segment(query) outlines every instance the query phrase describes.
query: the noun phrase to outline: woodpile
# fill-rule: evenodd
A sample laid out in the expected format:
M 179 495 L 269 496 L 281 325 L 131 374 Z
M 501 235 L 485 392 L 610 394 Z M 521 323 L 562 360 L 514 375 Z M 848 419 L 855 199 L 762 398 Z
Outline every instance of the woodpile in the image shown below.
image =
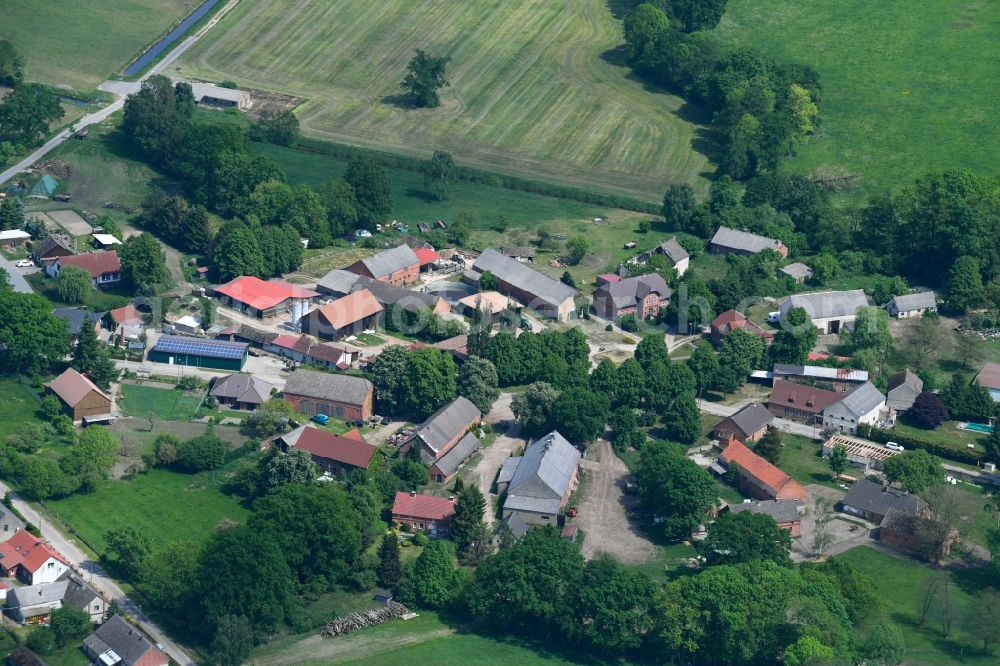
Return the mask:
M 409 609 L 405 605 L 390 601 L 386 606 L 362 612 L 356 612 L 344 617 L 336 618 L 325 624 L 320 633 L 322 637 L 327 638 L 347 634 L 357 630 L 377 625 L 395 619 L 400 619 L 409 613 Z

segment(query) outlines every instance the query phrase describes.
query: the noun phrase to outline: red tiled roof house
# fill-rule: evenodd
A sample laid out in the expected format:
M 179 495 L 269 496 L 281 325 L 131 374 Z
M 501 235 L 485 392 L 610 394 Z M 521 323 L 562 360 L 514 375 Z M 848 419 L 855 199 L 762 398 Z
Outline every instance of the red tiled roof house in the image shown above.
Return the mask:
M 805 488 L 771 463 L 756 454 L 744 444 L 734 439 L 730 441 L 720 455 L 719 460 L 728 470 L 735 464 L 737 468 L 737 484 L 740 490 L 754 498 L 768 500 L 772 499 L 806 501 L 808 494 Z
M 63 268 L 70 266 L 77 267 L 87 271 L 93 281 L 94 286 L 100 286 L 119 282 L 121 278 L 120 272 L 121 268 L 120 260 L 116 251 L 110 251 L 58 257 L 46 266 L 46 273 L 53 278 L 57 278 Z
M 735 310 L 729 310 L 722 313 L 710 323 L 710 336 L 713 344 L 719 345 L 726 336 L 734 330 L 742 328 L 747 330 L 763 340 L 768 346 L 773 341 L 774 337 L 773 333 L 766 331 L 743 314 Z
M 822 424 L 823 410 L 843 398 L 842 393 L 782 380 L 775 379 L 773 389 L 768 401 L 768 410 L 777 417 L 786 418 L 809 424 Z
M 449 498 L 426 495 L 419 495 L 414 492 L 397 492 L 392 510 L 392 519 L 404 529 L 415 532 L 422 531 L 434 536 L 446 536 L 450 530 L 450 525 L 455 506 L 454 498 Z
M 342 435 L 338 435 L 309 425 L 305 425 L 275 439 L 275 443 L 281 450 L 286 452 L 294 448 L 308 452 L 316 464 L 325 472 L 335 474 L 353 469 L 367 469 L 377 451 L 376 447 L 366 442 L 358 430 L 354 429 Z
M 0 543 L 0 572 L 5 577 L 16 576 L 28 585 L 54 582 L 70 568 L 65 559 L 37 537 L 22 529 L 5 542 Z

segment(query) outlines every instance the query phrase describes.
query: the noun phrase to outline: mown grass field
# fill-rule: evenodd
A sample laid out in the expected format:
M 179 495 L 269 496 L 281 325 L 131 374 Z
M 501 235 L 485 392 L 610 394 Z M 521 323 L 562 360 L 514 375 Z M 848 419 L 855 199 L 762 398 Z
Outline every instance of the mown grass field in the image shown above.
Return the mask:
M 289 0 L 265 2 L 243 1 L 178 63 L 181 74 L 217 81 L 231 79 L 244 86 L 290 94 L 307 100 L 296 112 L 307 135 L 423 156 L 438 148 L 450 151 L 459 162 L 500 171 L 658 200 L 669 182 L 686 181 L 705 191 L 703 172 L 711 170 L 706 157 L 691 146 L 700 142 L 696 115 L 678 97 L 650 90 L 631 78 L 614 50 L 622 41 L 622 23 L 612 16 L 607 0 L 520 0 L 469 2 L 462 0 L 346 0 L 306 3 Z M 411 110 L 399 96 L 406 65 L 415 48 L 452 58 L 447 73 L 452 86 L 444 91 L 440 109 Z
M 970 617 L 975 613 L 975 601 L 970 594 L 983 586 L 979 570 L 940 571 L 906 560 L 898 559 L 865 547 L 856 547 L 836 557 L 852 564 L 872 579 L 885 606 L 886 619 L 897 625 L 902 632 L 906 646 L 904 663 L 925 666 L 950 666 L 954 664 L 996 664 L 996 657 L 982 657 L 981 643 L 968 633 Z M 929 584 L 937 575 L 949 579 L 954 613 L 953 633 L 945 639 L 941 631 L 941 603 L 934 604 L 925 624 L 921 628 L 916 626 L 920 603 Z
M 36 0 L 4 0 L 0 25 L 0 39 L 9 40 L 28 61 L 27 75 L 30 80 L 83 92 L 89 91 L 114 74 L 199 3 L 194 0 L 98 0 L 58 2 L 40 2 Z
M 292 636 L 277 639 L 258 648 L 248 660 L 247 664 L 275 666 L 281 665 L 370 664 L 407 666 L 427 663 L 487 666 L 506 663 L 530 666 L 549 664 L 556 666 L 578 663 L 597 663 L 582 657 L 577 661 L 569 661 L 566 655 L 541 650 L 535 646 L 474 633 L 460 632 L 442 621 L 435 612 L 420 611 L 420 617 L 407 621 L 394 621 L 334 639 L 324 639 L 315 634 Z
M 916 5 L 911 1 L 822 0 L 731 0 L 717 33 L 731 44 L 752 44 L 783 60 L 811 65 L 822 75 L 821 124 L 816 134 L 787 166 L 797 172 L 809 172 L 821 166 L 845 167 L 864 176 L 864 189 L 869 192 L 907 182 L 930 171 L 963 167 L 986 175 L 999 173 L 1000 138 L 995 131 L 995 120 L 1000 113 L 1000 100 L 993 85 L 1000 62 L 995 36 L 1000 28 L 1000 3 L 983 0 L 929 0 Z
M 205 541 L 223 521 L 243 522 L 250 512 L 238 501 L 220 491 L 218 482 L 203 474 L 191 475 L 160 469 L 154 469 L 131 480 L 103 481 L 93 493 L 77 494 L 63 499 L 46 501 L 45 505 L 59 520 L 68 525 L 100 554 L 104 548 L 104 534 L 111 528 L 133 527 L 148 537 L 156 550 L 172 542 L 182 540 Z
M 122 384 L 119 399 L 119 405 L 124 415 L 142 418 L 152 418 L 169 421 L 187 421 L 193 416 L 202 399 L 201 395 L 176 389 L 169 389 L 131 384 Z

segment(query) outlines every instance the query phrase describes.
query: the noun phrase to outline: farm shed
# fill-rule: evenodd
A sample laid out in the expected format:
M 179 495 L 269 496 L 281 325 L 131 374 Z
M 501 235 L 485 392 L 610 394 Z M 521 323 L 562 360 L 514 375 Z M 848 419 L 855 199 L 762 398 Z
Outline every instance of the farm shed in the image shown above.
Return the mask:
M 236 371 L 241 371 L 248 357 L 248 345 L 244 343 L 230 342 L 164 334 L 149 353 L 150 362 Z

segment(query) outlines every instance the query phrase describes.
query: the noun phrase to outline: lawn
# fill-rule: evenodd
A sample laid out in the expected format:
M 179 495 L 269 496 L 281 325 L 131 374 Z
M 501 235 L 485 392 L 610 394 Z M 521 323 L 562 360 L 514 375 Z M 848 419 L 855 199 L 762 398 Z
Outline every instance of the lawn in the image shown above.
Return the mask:
M 193 416 L 202 399 L 201 395 L 178 390 L 131 384 L 122 384 L 118 403 L 124 415 L 142 418 L 152 418 L 169 421 L 187 421 Z
M 513 640 L 457 631 L 446 623 L 434 612 L 421 611 L 419 617 L 408 621 L 394 621 L 334 639 L 321 639 L 315 634 L 284 637 L 263 645 L 255 651 L 247 663 L 257 665 L 377 664 L 386 666 L 431 663 L 482 666 L 504 663 L 522 664 L 527 665 L 589 663 L 585 661 L 568 661 L 566 656 Z
M 147 536 L 156 550 L 172 542 L 182 540 L 205 541 L 223 521 L 243 522 L 250 512 L 236 500 L 223 494 L 213 478 L 202 474 L 190 475 L 159 469 L 154 469 L 131 480 L 104 481 L 92 492 L 46 502 L 46 507 L 77 534 L 96 552 L 103 552 L 105 531 L 114 528 L 131 526 Z
M 193 8 L 192 0 L 90 0 L 86 2 L 50 2 L 40 3 L 36 0 L 5 0 L 3 4 L 3 19 L 0 23 L 0 39 L 10 40 L 18 52 L 27 58 L 27 75 L 30 80 L 83 92 L 92 90 L 101 82 L 111 77 Z
M 423 156 L 437 149 L 449 149 L 462 164 L 659 200 L 668 181 L 691 182 L 702 193 L 708 187 L 703 174 L 711 169 L 705 156 L 691 147 L 700 143 L 699 128 L 690 118 L 698 115 L 678 97 L 651 89 L 629 76 L 616 49 L 623 41 L 621 21 L 613 16 L 607 0 L 511 0 L 484 4 L 459 0 L 345 0 L 334 3 L 304 3 L 293 0 L 243 2 L 177 63 L 181 74 L 216 81 L 230 79 L 244 86 L 289 94 L 306 100 L 297 111 L 304 132 L 311 136 Z M 451 59 L 439 109 L 411 109 L 400 97 L 399 83 L 416 48 Z
M 995 657 L 989 658 L 981 656 L 981 644 L 965 631 L 970 614 L 976 611 L 970 592 L 981 587 L 977 570 L 949 572 L 935 570 L 907 560 L 898 559 L 866 547 L 856 547 L 836 557 L 854 565 L 872 579 L 880 596 L 884 602 L 888 619 L 897 625 L 902 632 L 906 646 L 905 663 L 926 666 L 949 666 L 953 664 L 996 664 Z M 954 584 L 950 586 L 955 619 L 953 634 L 948 638 L 943 638 L 940 629 L 940 603 L 934 606 L 928 620 L 921 629 L 916 626 L 916 621 L 925 590 L 934 576 L 944 576 Z
M 918 12 L 910 0 L 843 0 L 837 3 L 826 0 L 732 0 L 716 33 L 731 45 L 752 44 L 782 61 L 801 63 L 815 68 L 821 75 L 821 123 L 816 134 L 788 164 L 788 169 L 805 174 L 823 166 L 842 167 L 864 176 L 863 190 L 870 192 L 899 185 L 931 171 L 966 167 L 985 175 L 997 174 L 1000 138 L 993 128 L 1000 110 L 1000 100 L 991 84 L 1000 65 L 1000 53 L 995 42 L 1000 23 L 1000 3 L 977 0 L 930 0 L 920 3 Z
M 839 487 L 832 481 L 832 473 L 827 462 L 821 455 L 822 446 L 819 441 L 798 435 L 782 433 L 783 448 L 777 465 L 790 476 L 801 484 L 819 484 L 831 487 Z M 855 469 L 845 472 L 850 475 L 860 474 L 860 470 Z
M 18 379 L 7 377 L 0 379 L 0 392 L 3 396 L 3 400 L 0 406 L 0 435 L 4 440 L 8 436 L 16 433 L 27 423 L 36 422 L 40 420 L 36 413 L 40 404 L 38 396 L 32 389 L 22 383 Z
M 984 451 L 983 444 L 987 438 L 985 434 L 957 428 L 959 421 L 947 421 L 937 428 L 933 430 L 915 427 L 906 423 L 902 420 L 897 420 L 894 432 L 957 449 L 967 450 L 970 443 L 980 452 Z

